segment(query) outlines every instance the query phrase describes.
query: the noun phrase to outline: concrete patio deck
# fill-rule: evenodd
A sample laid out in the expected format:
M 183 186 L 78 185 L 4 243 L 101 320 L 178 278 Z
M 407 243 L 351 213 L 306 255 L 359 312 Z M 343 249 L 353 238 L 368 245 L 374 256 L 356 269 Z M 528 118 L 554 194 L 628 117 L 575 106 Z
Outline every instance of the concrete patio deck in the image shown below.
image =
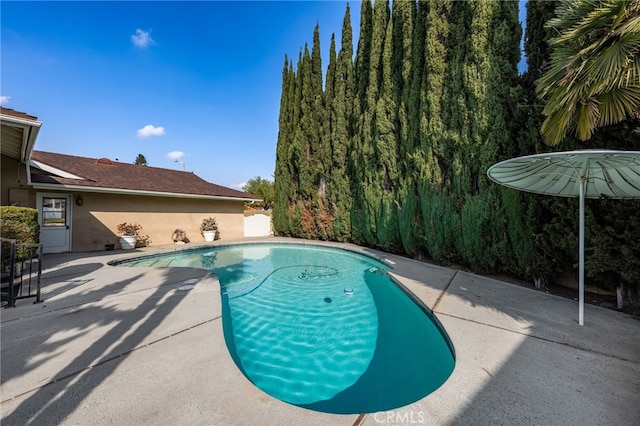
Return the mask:
M 162 269 L 114 267 L 106 264 L 111 260 L 176 249 L 170 246 L 124 251 L 45 255 L 43 270 L 43 304 L 19 299 L 17 307 L 1 310 L 1 425 L 101 425 L 371 425 L 382 424 L 477 425 L 640 425 L 640 320 L 616 311 L 589 305 L 585 306 L 585 326 L 578 326 L 575 301 L 468 273 L 344 244 L 328 244 L 380 256 L 393 263 L 392 275 L 432 308 L 449 335 L 456 349 L 456 368 L 446 383 L 432 394 L 408 406 L 391 411 L 358 415 L 334 415 L 311 411 L 279 401 L 257 389 L 239 372 L 227 351 L 222 330 L 220 290 L 216 277 L 207 271 L 193 268 Z M 185 282 L 196 285 L 192 291 L 178 290 Z M 271 237 L 268 241 L 292 241 Z

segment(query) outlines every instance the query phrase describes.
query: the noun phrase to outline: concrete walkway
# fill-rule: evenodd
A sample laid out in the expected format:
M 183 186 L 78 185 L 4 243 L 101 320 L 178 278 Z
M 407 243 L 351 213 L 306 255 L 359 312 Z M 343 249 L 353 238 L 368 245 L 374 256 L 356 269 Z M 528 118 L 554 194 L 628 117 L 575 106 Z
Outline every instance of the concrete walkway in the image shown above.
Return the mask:
M 219 286 L 215 276 L 205 270 L 189 268 L 152 269 L 107 266 L 109 260 L 177 249 L 170 246 L 111 252 L 45 255 L 43 273 L 43 304 L 20 299 L 15 308 L 1 310 L 1 425 L 12 425 L 350 425 L 405 424 L 456 425 L 640 425 L 640 319 L 588 304 L 585 309 L 585 326 L 577 325 L 577 302 L 464 272 L 453 270 L 350 245 L 329 244 L 384 257 L 393 267 L 392 275 L 432 308 L 448 333 L 456 349 L 456 367 L 448 382 L 426 398 L 393 411 L 355 415 L 334 415 L 307 410 L 276 400 L 254 387 L 239 371 L 228 354 L 223 335 Z M 184 283 L 196 285 L 190 292 L 179 289 Z M 268 241 L 292 241 L 272 238 Z

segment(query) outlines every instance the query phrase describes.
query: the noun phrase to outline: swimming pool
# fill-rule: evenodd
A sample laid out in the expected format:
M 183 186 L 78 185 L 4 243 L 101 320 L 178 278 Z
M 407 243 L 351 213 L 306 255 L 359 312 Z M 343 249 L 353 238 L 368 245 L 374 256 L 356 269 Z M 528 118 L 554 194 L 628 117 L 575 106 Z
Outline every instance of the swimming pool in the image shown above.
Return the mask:
M 283 401 L 318 411 L 347 414 L 390 410 L 417 401 L 441 386 L 453 371 L 455 360 L 454 349 L 444 329 L 430 311 L 412 295 L 389 277 L 387 265 L 371 257 L 340 249 L 308 244 L 254 243 L 203 248 L 138 258 L 117 264 L 125 266 L 200 267 L 213 271 L 219 277 L 222 300 L 222 316 L 225 339 L 230 355 L 243 374 L 261 390 Z

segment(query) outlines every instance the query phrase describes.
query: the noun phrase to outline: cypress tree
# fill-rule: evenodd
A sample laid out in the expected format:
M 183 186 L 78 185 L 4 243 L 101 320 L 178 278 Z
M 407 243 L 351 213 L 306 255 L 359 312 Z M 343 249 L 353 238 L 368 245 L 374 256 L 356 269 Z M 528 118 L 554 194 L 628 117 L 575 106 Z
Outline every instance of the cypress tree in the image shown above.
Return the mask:
M 323 89 L 323 83 L 319 27 L 317 23 L 314 29 L 313 43 L 311 54 L 311 91 L 310 116 L 311 132 L 308 136 L 311 142 L 310 151 L 310 161 L 311 177 L 314 186 L 313 193 L 310 193 L 305 204 L 306 209 L 314 220 L 313 229 L 309 229 L 310 234 L 316 238 L 326 240 L 328 235 L 326 229 L 330 227 L 332 221 L 327 207 L 326 196 L 326 185 L 331 159 L 329 137 L 328 120 L 325 104 L 325 95 Z
M 531 196 L 489 182 L 485 172 L 491 165 L 506 158 L 522 154 L 517 143 L 520 131 L 518 105 L 522 95 L 517 68 L 520 57 L 519 49 L 522 31 L 518 18 L 518 5 L 514 2 L 499 2 L 493 6 L 492 18 L 488 49 L 491 66 L 487 75 L 488 90 L 484 107 L 488 112 L 488 126 L 486 139 L 490 145 L 482 148 L 480 159 L 479 190 L 495 203 L 496 207 L 490 210 L 488 221 L 492 224 L 492 233 L 486 235 L 487 244 L 491 244 L 493 248 L 489 254 L 494 258 L 489 263 L 491 268 L 517 274 L 522 277 L 531 277 L 534 247 L 534 234 L 531 225 L 528 201 Z
M 403 87 L 398 114 L 400 125 L 398 144 L 398 163 L 400 177 L 397 195 L 399 210 L 399 232 L 403 248 L 408 254 L 419 257 L 424 250 L 422 217 L 419 205 L 420 199 L 418 187 L 422 179 L 421 171 L 423 167 L 420 132 L 420 123 L 422 115 L 421 96 L 421 89 L 425 71 L 424 64 L 425 60 L 426 16 L 429 9 L 429 2 L 421 1 L 416 5 L 412 2 L 402 2 L 394 3 L 394 18 L 399 13 L 403 17 L 401 21 L 403 26 L 408 25 L 411 29 L 411 41 L 406 40 L 407 35 L 403 33 L 402 46 L 403 52 L 395 55 L 403 58 L 402 74 L 403 78 Z M 394 24 L 394 35 L 399 38 L 400 32 Z M 397 49 L 400 44 L 396 38 L 394 45 Z M 401 11 L 397 12 L 396 6 L 404 6 Z M 410 43 L 410 56 L 405 46 Z M 407 15 L 413 16 L 409 25 Z
M 332 34 L 331 38 L 329 54 L 329 62 L 327 70 L 324 98 L 325 100 L 325 112 L 322 160 L 324 164 L 323 171 L 320 178 L 318 191 L 319 195 L 318 203 L 318 223 L 319 227 L 318 231 L 320 239 L 331 240 L 335 240 L 334 230 L 335 214 L 335 187 L 334 175 L 341 171 L 334 169 L 333 155 L 334 140 L 336 137 L 338 108 L 336 96 L 336 81 L 337 65 L 335 39 L 335 34 Z
M 463 259 L 475 269 L 480 271 L 517 269 L 518 256 L 513 256 L 515 246 L 519 249 L 520 259 L 526 258 L 531 251 L 528 228 L 521 226 L 521 217 L 511 217 L 513 223 L 507 228 L 505 203 L 514 202 L 509 196 L 503 196 L 505 189 L 489 182 L 485 171 L 498 160 L 498 153 L 504 151 L 514 144 L 516 132 L 511 129 L 517 102 L 517 63 L 519 59 L 520 30 L 517 18 L 517 4 L 513 2 L 493 2 L 477 1 L 464 4 L 469 8 L 467 16 L 471 17 L 471 42 L 464 63 L 466 69 L 465 76 L 466 99 L 469 110 L 470 123 L 467 133 L 462 135 L 462 151 L 467 153 L 461 160 L 463 172 L 456 187 L 460 196 L 466 193 L 462 215 L 462 224 L 459 251 Z M 510 211 L 518 212 L 517 206 L 511 206 Z
M 436 139 L 428 130 L 427 132 L 431 148 L 438 161 L 440 175 L 439 179 L 442 190 L 458 197 L 462 196 L 459 185 L 461 169 L 460 157 L 467 153 L 462 151 L 468 146 L 468 129 L 470 119 L 467 101 L 466 74 L 465 62 L 467 54 L 468 45 L 471 39 L 470 29 L 471 23 L 466 2 L 453 2 L 449 16 L 450 29 L 449 36 L 448 60 L 442 95 L 442 110 L 441 114 L 443 125 L 442 136 Z M 433 117 L 430 112 L 427 117 Z
M 362 0 L 361 5 L 360 25 L 359 29 L 360 35 L 356 54 L 355 65 L 355 73 L 357 98 L 359 106 L 364 106 L 366 101 L 366 94 L 369 83 L 369 79 L 371 48 L 373 28 L 373 8 L 370 0 Z
M 393 34 L 392 51 L 392 76 L 394 83 L 394 100 L 397 106 L 397 157 L 398 179 L 395 197 L 398 211 L 398 232 L 403 251 L 416 256 L 418 248 L 418 236 L 421 232 L 421 226 L 417 209 L 416 168 L 413 161 L 415 146 L 411 137 L 413 102 L 412 92 L 415 68 L 420 66 L 423 60 L 415 61 L 414 45 L 424 45 L 424 17 L 416 17 L 416 3 L 412 1 L 392 3 Z M 414 26 L 420 26 L 421 38 L 416 40 L 414 32 Z
M 360 174 L 359 184 L 362 189 L 362 195 L 359 206 L 360 217 L 358 222 L 361 226 L 362 237 L 367 245 L 379 246 L 376 221 L 380 216 L 382 188 L 381 173 L 387 174 L 379 169 L 380 165 L 375 156 L 376 119 L 377 103 L 380 95 L 379 91 L 382 84 L 382 59 L 384 45 L 390 14 L 388 1 L 378 1 L 374 3 L 373 14 L 373 24 L 371 42 L 370 65 L 368 75 L 369 84 L 366 89 L 366 95 L 360 120 L 359 137 L 359 163 L 363 169 Z
M 542 113 L 543 105 L 538 99 L 536 93 L 536 81 L 541 77 L 546 65 L 550 60 L 550 53 L 549 40 L 552 35 L 545 25 L 549 20 L 555 16 L 554 11 L 558 1 L 528 1 L 526 5 L 527 13 L 524 46 L 527 63 L 527 68 L 520 79 L 523 91 L 522 98 L 518 111 L 523 117 L 518 120 L 527 124 L 522 126 L 519 136 L 520 148 L 518 155 L 523 155 L 548 151 L 549 149 L 543 141 L 540 132 L 544 117 Z M 565 144 L 562 148 L 568 148 Z
M 306 203 L 312 196 L 314 187 L 313 182 L 313 170 L 310 166 L 311 161 L 311 140 L 314 136 L 313 118 L 311 113 L 313 100 L 311 86 L 311 62 L 308 47 L 305 43 L 304 50 L 300 52 L 297 69 L 296 77 L 295 104 L 294 109 L 295 121 L 290 152 L 290 156 L 293 167 L 292 184 L 294 190 L 289 208 L 292 235 L 308 238 L 312 236 L 315 225 L 313 214 L 306 207 Z
M 360 36 L 357 49 L 354 68 L 355 78 L 355 95 L 353 125 L 353 131 L 351 141 L 351 150 L 349 156 L 349 167 L 348 172 L 353 200 L 351 212 L 351 233 L 353 241 L 358 244 L 365 244 L 368 240 L 365 235 L 365 228 L 364 223 L 366 211 L 364 190 L 366 157 L 364 152 L 362 132 L 363 132 L 364 112 L 367 108 L 366 101 L 370 77 L 371 51 L 373 28 L 373 8 L 370 0 L 363 0 L 361 4 L 360 27 Z
M 291 231 L 289 227 L 289 219 L 288 210 L 291 203 L 292 192 L 296 189 L 290 184 L 293 180 L 293 172 L 291 169 L 294 164 L 290 155 L 291 139 L 294 129 L 294 110 L 295 76 L 293 71 L 293 67 L 286 54 L 282 74 L 282 91 L 279 116 L 279 127 L 276 151 L 276 161 L 274 179 L 275 202 L 273 214 L 273 223 L 275 231 L 281 235 L 291 235 Z
M 328 162 L 328 149 L 329 143 L 325 144 L 323 127 L 325 124 L 325 112 L 321 55 L 319 26 L 317 23 L 314 29 L 313 43 L 311 54 L 311 101 L 310 106 L 311 122 L 314 133 L 309 135 L 311 143 L 311 149 L 312 165 L 314 169 L 313 181 L 317 189 L 319 186 L 320 180 L 325 174 L 325 166 Z
M 333 237 L 339 241 L 349 241 L 351 230 L 350 216 L 352 205 L 351 191 L 349 181 L 347 160 L 353 134 L 353 114 L 355 91 L 355 79 L 353 65 L 353 47 L 350 9 L 347 5 L 342 27 L 341 48 L 338 55 L 335 75 L 334 90 L 335 95 L 332 107 L 334 116 L 331 141 L 332 151 L 331 176 L 332 184 L 329 190 L 329 200 L 334 210 Z
M 431 146 L 438 159 L 442 176 L 442 193 L 438 195 L 445 210 L 454 212 L 456 222 L 442 225 L 450 227 L 443 233 L 448 236 L 446 243 L 454 245 L 446 248 L 457 258 L 475 268 L 479 265 L 476 255 L 482 243 L 478 238 L 483 233 L 485 207 L 485 200 L 472 198 L 478 195 L 477 181 L 479 174 L 477 160 L 477 151 L 482 132 L 487 123 L 486 112 L 480 108 L 486 92 L 485 74 L 488 67 L 488 59 L 486 50 L 488 35 L 489 2 L 455 2 L 451 7 L 450 58 L 443 98 L 443 111 L 444 137 L 440 141 L 431 138 Z
M 445 158 L 445 152 L 442 148 L 446 136 L 444 120 L 446 116 L 444 110 L 446 103 L 445 94 L 446 82 L 450 82 L 455 78 L 449 75 L 453 44 L 464 40 L 465 34 L 460 34 L 456 40 L 455 30 L 460 26 L 455 27 L 451 36 L 450 21 L 453 17 L 451 10 L 453 6 L 451 1 L 431 2 L 425 7 L 426 19 L 425 39 L 421 50 L 422 54 L 418 59 L 422 61 L 423 72 L 414 81 L 417 99 L 421 114 L 416 120 L 417 138 L 416 144 L 421 144 L 424 168 L 422 175 L 429 187 L 435 189 L 442 188 L 445 175 L 439 165 L 451 164 L 451 158 Z
M 414 124 L 420 149 L 416 156 L 417 169 L 423 226 L 423 239 L 426 250 L 437 262 L 457 262 L 456 240 L 459 234 L 459 215 L 454 206 L 457 204 L 451 195 L 449 182 L 453 160 L 452 152 L 455 145 L 455 132 L 447 130 L 447 125 L 454 129 L 462 123 L 450 123 L 457 112 L 456 80 L 461 78 L 459 53 L 457 53 L 457 43 L 466 42 L 465 23 L 460 16 L 458 3 L 449 1 L 431 2 L 424 8 L 425 12 L 424 68 L 420 81 L 416 78 L 414 84 L 419 86 L 419 96 L 420 114 Z
M 421 119 L 424 112 L 423 107 L 423 98 L 422 94 L 423 84 L 427 71 L 425 67 L 425 47 L 429 42 L 426 31 L 427 23 L 427 15 L 430 9 L 430 3 L 426 1 L 419 1 L 416 11 L 412 45 L 412 59 L 411 57 L 412 68 L 410 86 L 408 92 L 407 107 L 409 115 L 408 120 L 409 127 L 407 137 L 403 138 L 401 150 L 407 153 L 405 157 L 418 154 L 420 153 L 419 147 L 421 143 L 420 126 Z M 444 53 L 440 52 L 438 59 L 444 60 Z M 446 32 L 440 36 L 446 39 Z M 429 24 L 430 28 L 435 25 L 430 22 Z M 417 163 L 414 158 L 413 163 Z
M 412 71 L 413 49 L 413 28 L 415 19 L 416 5 L 415 1 L 401 1 L 392 3 L 392 20 L 393 24 L 392 33 L 392 50 L 391 69 L 395 100 L 398 106 L 403 98 L 407 97 L 410 87 L 410 80 Z
M 399 125 L 397 116 L 396 95 L 397 84 L 394 84 L 394 69 L 399 71 L 401 67 L 393 65 L 393 21 L 388 19 L 382 54 L 379 97 L 376 103 L 373 137 L 373 151 L 372 164 L 377 171 L 374 185 L 370 188 L 372 192 L 371 204 L 379 202 L 375 221 L 377 234 L 376 239 L 380 245 L 391 251 L 397 251 L 400 247 L 398 224 L 398 211 L 396 198 L 399 176 L 397 164 L 398 156 L 398 138 Z
M 488 55 L 488 37 L 491 9 L 491 2 L 484 0 L 471 0 L 467 2 L 460 3 L 459 7 L 465 27 L 464 35 L 468 41 L 457 46 L 459 51 L 459 62 L 461 74 L 458 88 L 458 101 L 461 107 L 457 115 L 461 125 L 457 138 L 458 145 L 453 151 L 453 161 L 456 166 L 451 177 L 452 189 L 455 195 L 463 206 L 466 195 L 478 195 L 478 182 L 479 170 L 478 157 L 484 131 L 488 125 L 487 111 L 481 107 L 487 93 L 486 80 L 486 74 L 490 65 Z M 466 229 L 460 233 L 464 236 Z
M 413 46 L 414 42 L 413 38 L 416 9 L 416 3 L 412 1 L 401 1 L 392 3 L 392 31 L 391 72 L 393 99 L 397 107 L 397 113 L 396 130 L 399 143 L 398 152 L 399 173 L 404 175 L 406 171 L 406 161 L 408 156 L 406 146 L 408 142 L 409 124 L 409 114 L 408 105 L 410 96 L 413 64 Z
M 298 162 L 299 186 L 300 195 L 299 200 L 304 201 L 312 199 L 315 187 L 314 183 L 315 171 L 312 155 L 312 147 L 314 146 L 317 135 L 317 124 L 314 113 L 314 94 L 313 79 L 310 53 L 306 44 L 305 46 L 302 62 L 298 68 L 298 74 L 300 81 L 300 130 L 295 141 Z
M 505 249 L 505 238 L 493 242 L 494 228 L 501 228 L 501 222 L 491 224 L 492 215 L 498 207 L 493 190 L 487 194 L 481 193 L 480 182 L 484 178 L 486 169 L 493 163 L 484 162 L 483 158 L 494 158 L 498 141 L 490 138 L 489 132 L 493 129 L 500 132 L 504 130 L 504 122 L 492 123 L 489 130 L 489 124 L 492 118 L 501 119 L 499 101 L 490 106 L 490 91 L 492 64 L 490 40 L 492 29 L 494 8 L 499 7 L 498 2 L 473 1 L 465 4 L 469 8 L 465 11 L 470 20 L 470 40 L 464 52 L 463 66 L 465 70 L 464 87 L 469 119 L 467 131 L 463 136 L 461 150 L 464 154 L 460 159 L 463 170 L 455 187 L 459 191 L 458 196 L 464 199 L 460 245 L 458 249 L 462 258 L 477 270 L 486 271 L 492 268 L 491 262 L 495 259 L 494 254 Z

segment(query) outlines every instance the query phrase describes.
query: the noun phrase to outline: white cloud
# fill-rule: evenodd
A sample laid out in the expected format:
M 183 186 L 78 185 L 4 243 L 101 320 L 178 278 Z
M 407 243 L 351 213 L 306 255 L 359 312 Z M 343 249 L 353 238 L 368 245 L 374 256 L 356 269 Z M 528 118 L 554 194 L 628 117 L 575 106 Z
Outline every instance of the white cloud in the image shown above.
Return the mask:
M 156 127 L 152 125 L 149 124 L 140 129 L 137 130 L 137 134 L 139 138 L 145 138 L 153 136 L 161 136 L 165 134 L 166 133 L 164 127 Z
M 179 151 L 173 151 L 169 153 L 168 152 L 167 156 L 170 160 L 174 161 L 178 161 L 179 160 L 185 155 L 183 152 Z
M 0 105 L 4 105 L 8 103 L 10 98 L 10 96 L 0 96 Z
M 150 30 L 149 32 L 141 30 L 142 29 L 137 29 L 135 34 L 131 36 L 132 41 L 134 45 L 141 48 L 145 48 L 154 42 L 150 35 Z

